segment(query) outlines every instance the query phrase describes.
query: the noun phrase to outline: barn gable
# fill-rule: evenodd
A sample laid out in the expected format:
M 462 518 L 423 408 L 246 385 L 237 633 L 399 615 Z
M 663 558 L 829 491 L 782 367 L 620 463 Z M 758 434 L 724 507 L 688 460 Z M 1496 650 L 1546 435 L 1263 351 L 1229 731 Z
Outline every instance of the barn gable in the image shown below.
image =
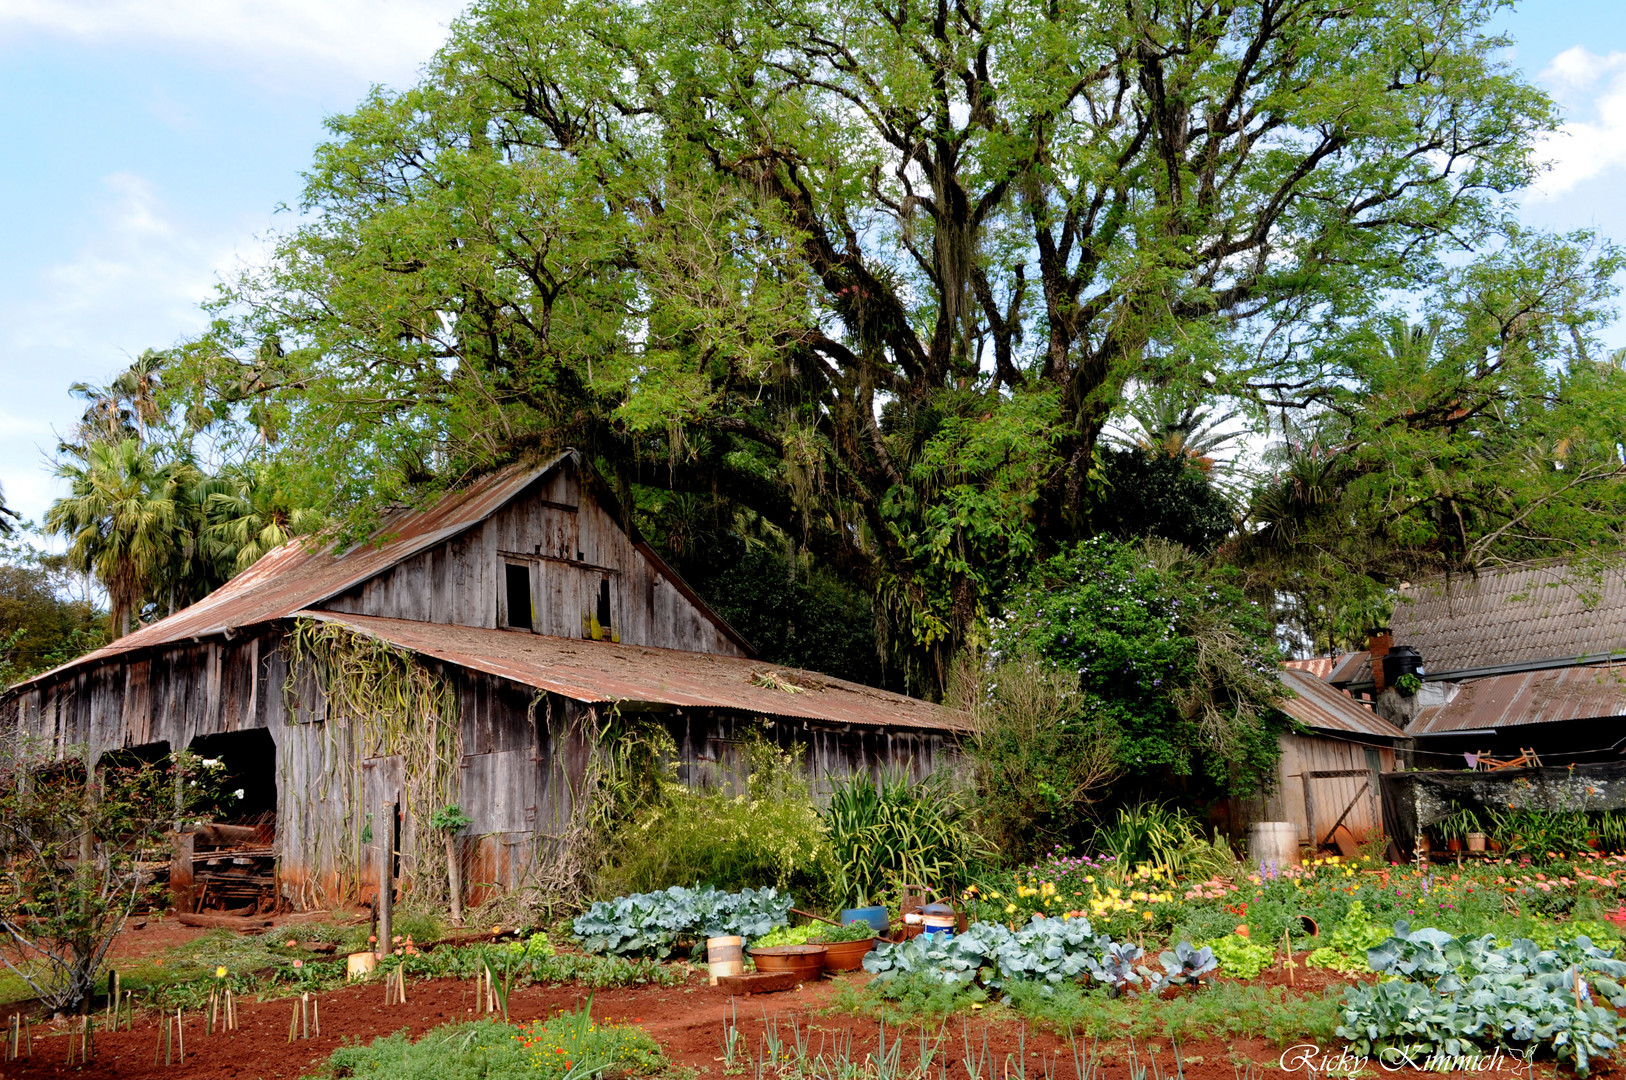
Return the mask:
M 654 552 L 619 525 L 611 498 L 572 455 L 537 476 L 504 506 L 463 533 L 406 558 L 336 596 L 312 606 L 332 612 L 490 629 L 510 629 L 563 638 L 593 638 L 596 623 L 600 640 L 730 656 L 750 656 L 748 644 L 700 600 Z

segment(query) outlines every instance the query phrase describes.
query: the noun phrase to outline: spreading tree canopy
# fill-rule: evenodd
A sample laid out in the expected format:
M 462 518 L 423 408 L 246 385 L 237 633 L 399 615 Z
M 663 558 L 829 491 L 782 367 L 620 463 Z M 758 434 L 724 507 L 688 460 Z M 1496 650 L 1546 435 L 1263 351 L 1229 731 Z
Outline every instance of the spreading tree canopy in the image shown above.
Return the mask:
M 1132 386 L 1157 384 L 1228 397 L 1254 410 L 1320 408 L 1333 381 L 1325 356 L 1399 292 L 1437 287 L 1447 258 L 1497 236 L 1507 195 L 1533 179 L 1532 142 L 1555 123 L 1550 101 L 1514 76 L 1485 27 L 1495 0 L 724 0 L 614 4 L 583 0 L 481 0 L 460 20 L 416 87 L 375 93 L 331 125 L 307 178 L 303 223 L 283 236 L 269 265 L 226 290 L 215 329 L 167 379 L 197 425 L 246 421 L 294 462 L 322 510 L 355 513 L 565 442 L 585 447 L 624 488 L 644 482 L 741 506 L 875 597 L 880 618 L 929 683 L 939 680 L 999 586 L 1085 531 L 1104 428 Z

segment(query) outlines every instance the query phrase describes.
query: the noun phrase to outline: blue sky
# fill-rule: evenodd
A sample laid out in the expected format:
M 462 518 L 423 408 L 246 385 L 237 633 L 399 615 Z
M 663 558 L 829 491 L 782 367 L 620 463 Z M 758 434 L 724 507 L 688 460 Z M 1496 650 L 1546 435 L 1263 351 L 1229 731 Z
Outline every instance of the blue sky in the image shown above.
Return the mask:
M 223 276 L 261 256 L 267 234 L 288 218 L 276 209 L 295 200 L 324 116 L 349 109 L 371 84 L 407 85 L 463 4 L 452 0 L 0 0 L 0 140 L 9 163 L 0 172 L 0 336 L 0 480 L 12 505 L 37 520 L 57 491 L 46 458 L 78 412 L 67 385 L 107 379 L 144 348 L 167 346 L 204 325 L 197 305 Z M 1521 209 L 1529 224 L 1546 228 L 1596 227 L 1616 240 L 1626 236 L 1626 7 L 1617 0 L 1528 0 L 1498 21 L 1518 39 L 1514 60 L 1566 106 L 1567 131 L 1548 148 L 1554 169 Z M 1611 344 L 1626 345 L 1626 324 L 1607 332 Z

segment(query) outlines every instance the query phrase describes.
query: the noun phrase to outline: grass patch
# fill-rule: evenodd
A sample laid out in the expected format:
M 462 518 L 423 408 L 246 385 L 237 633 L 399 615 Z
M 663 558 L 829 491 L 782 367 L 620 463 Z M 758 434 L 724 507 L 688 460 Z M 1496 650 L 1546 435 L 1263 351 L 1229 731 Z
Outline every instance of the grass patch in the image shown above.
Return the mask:
M 544 1078 L 548 1080 L 591 1080 L 613 1070 L 618 1075 L 648 1075 L 661 1070 L 666 1061 L 655 1041 L 639 1028 L 600 1024 L 591 1019 L 590 1007 L 523 1026 L 489 1020 L 453 1024 L 434 1029 L 414 1043 L 403 1032 L 381 1037 L 366 1045 L 344 1046 L 332 1054 L 321 1070 L 306 1080 L 352 1077 L 361 1080 L 506 1080 L 511 1077 Z

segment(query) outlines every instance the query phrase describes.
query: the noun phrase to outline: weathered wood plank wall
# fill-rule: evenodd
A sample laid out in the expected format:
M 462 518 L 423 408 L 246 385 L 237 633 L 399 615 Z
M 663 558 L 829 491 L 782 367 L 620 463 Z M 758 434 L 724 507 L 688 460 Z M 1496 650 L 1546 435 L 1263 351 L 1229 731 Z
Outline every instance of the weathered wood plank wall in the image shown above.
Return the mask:
M 99 756 L 108 750 L 167 743 L 170 749 L 187 748 L 198 736 L 265 728 L 275 744 L 277 807 L 277 845 L 285 894 L 299 907 L 314 907 L 340 899 L 372 897 L 378 884 L 375 845 L 354 843 L 353 821 L 388 828 L 376 815 L 384 798 L 401 801 L 402 767 L 399 757 L 368 758 L 355 770 L 354 724 L 331 721 L 315 672 L 302 670 L 291 688 L 279 631 L 234 640 L 170 647 L 133 663 L 107 664 L 21 694 L 0 717 L 0 723 L 19 724 L 59 756 Z M 465 668 L 440 667 L 455 689 L 464 750 L 454 797 L 473 821 L 461 842 L 471 902 L 553 872 L 574 824 L 573 815 L 600 720 L 600 709 Z M 675 710 L 658 716 L 677 744 L 680 778 L 699 787 L 736 783 L 740 746 L 755 732 L 797 753 L 813 776 L 816 794 L 827 795 L 834 779 L 856 772 L 906 771 L 917 778 L 959 761 L 953 742 L 940 733 L 823 725 L 799 719 L 772 720 L 725 711 Z M 410 874 L 422 824 L 409 818 L 402 823 L 403 864 Z

